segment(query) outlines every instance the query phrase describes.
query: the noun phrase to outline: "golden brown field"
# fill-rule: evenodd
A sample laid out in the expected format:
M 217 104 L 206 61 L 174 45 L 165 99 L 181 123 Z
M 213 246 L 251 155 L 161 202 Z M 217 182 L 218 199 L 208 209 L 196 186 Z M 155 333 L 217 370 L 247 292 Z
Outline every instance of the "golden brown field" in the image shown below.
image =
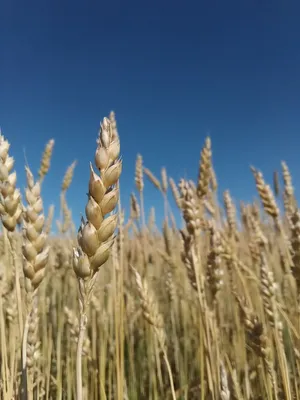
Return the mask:
M 180 399 L 223 400 L 300 399 L 300 230 L 300 213 L 297 206 L 290 173 L 286 164 L 282 162 L 282 178 L 274 173 L 273 191 L 259 170 L 251 168 L 257 189 L 257 200 L 252 204 L 234 204 L 229 191 L 223 193 L 223 204 L 218 204 L 218 183 L 213 169 L 211 143 L 207 137 L 201 152 L 197 182 L 182 180 L 176 184 L 163 167 L 159 178 L 143 165 L 142 155 L 137 156 L 135 177 L 136 193 L 131 196 L 130 216 L 125 220 L 119 194 L 119 180 L 122 170 L 122 133 L 118 134 L 114 113 L 102 121 L 97 149 L 91 149 L 90 181 L 86 183 L 89 193 L 85 212 L 86 218 L 75 228 L 67 199 L 68 188 L 76 178 L 76 162 L 67 169 L 61 185 L 60 221 L 53 221 L 53 207 L 45 211 L 42 203 L 44 179 L 49 170 L 54 141 L 49 141 L 44 151 L 39 172 L 35 175 L 26 165 L 27 187 L 21 198 L 8 137 L 0 136 L 1 217 L 3 226 L 0 245 L 0 399 L 155 400 Z M 165 218 L 162 227 L 157 227 L 154 209 L 145 217 L 144 196 L 148 190 L 160 190 Z M 182 218 L 179 226 L 168 201 L 173 196 Z M 57 237 L 50 236 L 51 227 L 56 222 L 59 230 Z M 283 199 L 284 211 L 278 209 Z

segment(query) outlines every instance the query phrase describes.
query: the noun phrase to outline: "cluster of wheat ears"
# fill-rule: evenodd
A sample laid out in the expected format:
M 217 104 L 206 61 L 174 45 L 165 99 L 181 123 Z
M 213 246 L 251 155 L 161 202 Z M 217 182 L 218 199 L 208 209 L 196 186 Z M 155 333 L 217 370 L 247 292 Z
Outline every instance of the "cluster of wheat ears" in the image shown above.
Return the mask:
M 121 173 L 120 143 L 114 112 L 101 123 L 94 160 L 91 164 L 85 215 L 76 234 L 66 194 L 73 178 L 76 161 L 68 167 L 61 186 L 59 219 L 56 223 L 59 233 L 50 236 L 54 210 L 51 206 L 46 217 L 43 207 L 42 186 L 49 170 L 54 143 L 52 139 L 46 144 L 37 178 L 26 165 L 27 186 L 23 198 L 17 186 L 17 178 L 8 140 L 0 134 L 0 212 L 2 223 L 0 245 L 0 399 L 88 399 L 135 400 L 186 399 L 217 400 L 300 399 L 300 233 L 300 215 L 288 166 L 282 161 L 282 185 L 277 172 L 274 173 L 273 191 L 265 182 L 262 173 L 251 167 L 259 198 L 251 204 L 239 204 L 239 216 L 229 191 L 224 191 L 222 207 L 218 201 L 217 182 L 212 163 L 211 141 L 207 138 L 201 152 L 197 182 L 182 179 L 177 184 L 162 167 L 160 180 L 144 166 L 142 156 L 137 156 L 135 178 L 136 193 L 131 195 L 130 212 L 127 217 L 121 206 L 119 180 Z M 146 223 L 144 203 L 144 177 L 161 193 L 164 218 L 162 230 L 155 223 L 155 210 L 151 209 Z

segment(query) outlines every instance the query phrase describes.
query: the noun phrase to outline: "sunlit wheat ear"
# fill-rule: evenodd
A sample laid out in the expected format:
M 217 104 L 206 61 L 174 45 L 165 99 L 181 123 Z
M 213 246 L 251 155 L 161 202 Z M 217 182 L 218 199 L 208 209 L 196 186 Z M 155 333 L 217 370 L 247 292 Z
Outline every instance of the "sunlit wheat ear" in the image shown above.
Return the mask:
M 38 173 L 40 181 L 42 182 L 44 178 L 47 174 L 49 172 L 51 160 L 52 155 L 54 146 L 54 139 L 51 139 L 46 145 L 42 157 L 39 171 Z
M 1 218 L 3 225 L 8 231 L 12 232 L 15 230 L 16 226 L 21 220 L 22 215 L 21 200 L 21 196 L 20 192 L 16 187 L 17 175 L 15 171 L 12 171 L 14 166 L 14 159 L 8 155 L 10 146 L 9 142 L 5 139 L 3 135 L 0 135 L 0 205 L 0 210 Z
M 281 164 L 282 168 L 282 172 L 284 184 L 284 194 L 283 192 L 284 204 L 285 210 L 288 216 L 292 216 L 291 215 L 297 206 L 296 201 L 294 194 L 294 188 L 292 182 L 292 178 L 289 169 L 287 165 L 283 160 Z
M 77 317 L 75 313 L 70 309 L 66 306 L 64 308 L 65 318 L 66 316 L 66 322 L 69 327 L 70 334 L 71 338 L 74 343 L 78 343 L 78 336 L 80 327 L 79 326 L 79 322 Z M 83 348 L 83 353 L 84 355 L 88 355 L 90 351 L 90 341 L 87 335 L 84 339 Z
M 25 194 L 27 205 L 24 209 L 23 245 L 22 247 L 23 255 L 23 269 L 26 280 L 26 290 L 29 292 L 35 291 L 43 280 L 45 272 L 45 268 L 48 261 L 49 253 L 49 248 L 47 245 L 47 235 L 44 229 L 45 218 L 43 208 L 43 202 L 41 196 L 41 185 L 39 181 L 35 182 L 32 174 L 29 168 L 26 167 L 27 186 L 25 190 Z
M 282 336 L 283 326 L 278 313 L 276 297 L 277 285 L 275 281 L 273 271 L 269 267 L 267 259 L 265 252 L 261 248 L 260 261 L 261 287 L 261 291 L 262 301 L 267 321 L 268 321 L 270 325 L 278 331 L 279 337 L 282 342 Z
M 159 180 L 149 169 L 144 167 L 144 169 L 143 169 L 145 174 L 153 185 L 159 190 L 161 190 L 161 184 Z
M 171 388 L 172 396 L 173 400 L 176 400 L 176 396 L 175 392 L 174 385 L 171 368 L 166 351 L 166 335 L 163 318 L 159 312 L 157 303 L 152 292 L 149 288 L 146 281 L 143 281 L 139 273 L 134 267 L 130 266 L 133 273 L 135 277 L 135 280 L 141 303 L 141 307 L 143 312 L 143 316 L 149 324 L 153 326 L 157 340 L 158 340 L 167 367 Z
M 212 155 L 211 148 L 211 141 L 209 137 L 205 140 L 205 144 L 202 150 L 200 160 L 198 176 L 197 190 L 197 194 L 200 199 L 204 197 L 207 193 L 209 189 L 209 185 L 211 180 L 211 159 Z
M 228 223 L 230 236 L 232 237 L 236 236 L 237 232 L 236 215 L 236 209 L 233 201 L 230 194 L 229 190 L 226 190 L 223 195 L 224 204 L 226 213 L 227 221 Z
M 74 249 L 73 268 L 78 280 L 79 288 L 79 295 L 80 315 L 76 365 L 76 384 L 77 400 L 82 400 L 83 396 L 82 375 L 82 351 L 84 340 L 84 335 L 87 323 L 87 305 L 92 294 L 95 281 L 99 269 L 109 258 L 114 240 L 113 236 L 117 225 L 117 214 L 111 214 L 115 209 L 117 205 L 119 197 L 119 187 L 118 183 L 122 168 L 122 162 L 119 157 L 120 151 L 120 143 L 117 131 L 112 131 L 110 122 L 108 118 L 104 118 L 100 129 L 95 156 L 95 163 L 99 171 L 99 176 L 94 170 L 90 163 L 90 176 L 89 183 L 88 202 L 85 209 L 87 222 L 83 218 L 77 235 L 79 247 Z
M 255 352 L 257 356 L 261 358 L 263 361 L 267 371 L 270 377 L 272 384 L 274 384 L 273 377 L 273 370 L 272 365 L 270 359 L 270 351 L 269 340 L 265 334 L 265 330 L 263 325 L 258 318 L 253 312 L 238 295 L 234 293 L 236 299 L 238 303 L 240 309 L 242 321 L 245 327 L 247 335 L 247 343 L 251 349 Z
M 77 163 L 76 159 L 67 169 L 66 171 L 63 179 L 61 188 L 63 192 L 66 192 L 70 186 L 73 179 L 74 171 L 77 164 Z
M 223 362 L 221 362 L 220 367 L 220 394 L 221 400 L 230 400 L 230 391 L 228 386 L 228 382 L 226 370 L 224 365 Z
M 181 195 L 177 186 L 175 182 L 171 177 L 169 180 L 169 181 L 173 197 L 178 208 L 180 209 L 182 205 L 182 202 Z
M 113 111 L 111 111 L 109 117 L 110 122 L 111 126 L 112 134 L 113 137 L 118 137 L 117 123 L 116 121 L 115 112 Z
M 168 181 L 167 172 L 165 167 L 164 166 L 161 170 L 161 188 L 163 193 L 166 194 L 168 189 Z
M 45 232 L 48 236 L 51 232 L 53 219 L 54 218 L 54 214 L 55 208 L 53 204 L 49 206 L 47 218 L 45 222 L 44 229 Z
M 130 197 L 130 218 L 133 220 L 139 220 L 140 216 L 140 207 L 137 200 L 137 199 L 133 192 Z
M 144 279 L 144 282 L 136 269 L 131 266 L 131 269 L 134 275 L 138 292 L 140 298 L 142 311 L 144 317 L 150 325 L 152 325 L 156 328 L 156 332 L 159 342 L 163 349 L 165 349 L 166 343 L 166 338 L 164 329 L 163 316 L 159 313 L 157 303 L 154 298 L 153 294 L 148 287 L 147 283 Z
M 62 217 L 62 221 L 56 221 L 56 222 L 59 232 L 64 234 L 64 233 L 68 232 L 72 225 L 73 220 L 72 219 L 72 213 L 67 204 L 66 199 L 64 195 L 62 195 L 61 198 L 61 207 Z
M 212 165 L 211 168 L 211 170 L 210 175 L 211 173 L 210 182 L 211 190 L 214 192 L 216 192 L 218 188 L 218 184 L 216 174 L 214 169 Z
M 144 187 L 143 172 L 143 160 L 141 155 L 139 153 L 136 160 L 135 175 L 135 181 L 136 187 L 139 192 L 142 192 Z
M 172 242 L 172 237 L 170 229 L 168 223 L 169 222 L 165 219 L 163 223 L 163 238 L 164 240 L 166 253 L 170 256 L 172 255 L 172 247 L 173 249 Z
M 181 208 L 184 220 L 185 220 L 187 230 L 191 235 L 196 236 L 199 232 L 201 227 L 200 212 L 196 195 L 196 193 L 191 183 L 186 181 L 182 179 L 179 185 L 181 193 Z
M 292 257 L 293 264 L 292 269 L 293 274 L 295 278 L 297 285 L 298 291 L 300 294 L 300 211 L 297 209 L 298 210 L 294 211 L 290 219 L 290 224 L 291 234 L 290 241 Z
M 214 205 L 213 198 L 213 192 L 209 191 L 208 194 L 207 198 L 204 198 L 203 201 L 203 206 L 205 211 L 213 218 L 216 216 L 216 209 Z
M 277 220 L 279 216 L 279 209 L 276 203 L 274 196 L 270 187 L 270 186 L 265 183 L 263 176 L 261 172 L 256 170 L 254 167 L 251 167 L 255 180 L 257 189 L 264 209 L 267 214 L 271 216 L 274 220 Z
M 207 281 L 212 297 L 212 302 L 214 303 L 216 299 L 217 294 L 221 288 L 223 284 L 223 279 L 224 271 L 222 267 L 222 259 L 221 255 L 223 251 L 222 243 L 220 235 L 213 223 L 210 228 L 210 247 L 207 260 Z
M 193 256 L 193 237 L 188 231 L 182 230 L 179 232 L 181 233 L 183 248 L 181 252 L 181 258 L 183 262 L 186 269 L 188 279 L 192 287 L 196 292 L 198 288 L 197 283 L 198 266 L 196 256 Z
M 88 200 L 86 207 L 86 216 L 87 222 L 83 221 L 78 232 L 78 239 L 79 247 L 74 260 L 74 270 L 78 278 L 85 279 L 96 274 L 99 269 L 108 259 L 113 241 L 113 234 L 116 228 L 117 222 L 117 214 L 108 215 L 116 208 L 119 196 L 119 190 L 117 185 L 122 169 L 122 162 L 119 157 L 120 149 L 119 138 L 112 139 L 109 119 L 105 118 L 102 124 L 95 157 L 95 163 L 100 172 L 100 177 L 95 171 L 90 163 L 90 174 Z
M 28 319 L 28 329 L 27 346 L 26 350 L 27 360 L 27 368 L 32 369 L 37 361 L 40 357 L 40 343 L 38 334 L 39 322 L 38 309 L 37 304 L 34 304 L 32 311 Z
M 156 223 L 156 219 L 155 208 L 153 207 L 151 207 L 148 218 L 148 228 L 151 232 L 155 227 Z
M 176 288 L 174 284 L 173 275 L 171 271 L 169 269 L 166 274 L 165 281 L 166 293 L 167 291 L 169 301 L 173 303 L 176 299 Z

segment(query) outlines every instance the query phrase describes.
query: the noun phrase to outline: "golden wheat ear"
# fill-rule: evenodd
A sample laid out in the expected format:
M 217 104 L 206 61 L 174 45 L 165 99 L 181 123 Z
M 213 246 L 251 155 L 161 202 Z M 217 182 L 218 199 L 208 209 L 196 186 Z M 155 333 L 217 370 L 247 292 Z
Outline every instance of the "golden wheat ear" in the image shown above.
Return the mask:
M 83 395 L 82 388 L 82 363 L 81 358 L 84 339 L 84 335 L 87 323 L 87 306 L 92 294 L 96 277 L 100 268 L 109 258 L 114 240 L 114 233 L 116 229 L 118 216 L 117 213 L 113 213 L 116 209 L 119 197 L 119 187 L 118 183 L 122 170 L 122 162 L 120 158 L 120 143 L 116 128 L 113 129 L 111 122 L 108 118 L 104 118 L 102 123 L 100 129 L 95 156 L 95 164 L 98 170 L 98 174 L 94 169 L 90 162 L 90 173 L 88 197 L 88 201 L 85 209 L 86 221 L 82 218 L 77 237 L 79 246 L 73 251 L 74 267 L 74 271 L 77 277 L 79 288 L 80 314 L 77 354 L 76 370 L 77 378 L 77 400 L 81 400 Z

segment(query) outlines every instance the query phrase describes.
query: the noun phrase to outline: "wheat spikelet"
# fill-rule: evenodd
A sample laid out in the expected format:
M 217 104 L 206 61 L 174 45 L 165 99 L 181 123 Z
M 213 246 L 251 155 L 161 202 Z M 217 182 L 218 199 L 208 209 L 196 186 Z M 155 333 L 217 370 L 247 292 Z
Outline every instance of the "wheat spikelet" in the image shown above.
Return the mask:
M 296 206 L 296 201 L 294 195 L 294 188 L 292 182 L 292 178 L 289 170 L 287 165 L 283 160 L 281 164 L 282 166 L 282 170 L 284 185 L 284 195 L 283 193 L 284 198 L 284 202 L 285 210 L 289 217 L 294 210 Z
M 146 281 L 143 281 L 140 275 L 136 269 L 131 266 L 131 269 L 134 274 L 137 288 L 141 302 L 141 306 L 143 313 L 144 317 L 150 325 L 153 325 L 156 329 L 155 331 L 161 347 L 165 350 L 166 344 L 166 337 L 164 327 L 163 319 L 162 315 L 158 311 L 157 303 L 154 298 L 153 294 L 150 290 L 148 286 Z
M 173 276 L 171 271 L 167 271 L 165 283 L 166 287 L 166 291 L 167 291 L 170 302 L 174 302 L 176 298 L 176 290 L 174 284 Z
M 140 207 L 137 200 L 136 196 L 132 192 L 130 199 L 130 218 L 134 220 L 139 220 L 140 216 Z
M 167 221 L 165 218 L 163 225 L 163 235 L 165 246 L 166 252 L 171 258 L 172 252 L 172 247 L 173 249 L 172 243 L 172 239 L 170 229 Z
M 113 111 L 111 111 L 109 116 L 110 124 L 111 122 L 112 137 L 114 138 L 118 137 L 117 122 L 116 123 L 115 112 Z
M 180 209 L 182 204 L 181 201 L 181 197 L 180 193 L 176 184 L 172 178 L 170 178 L 169 181 L 171 189 L 173 196 L 174 199 L 178 208 Z
M 142 192 L 144 187 L 143 172 L 143 160 L 141 155 L 139 154 L 138 153 L 136 161 L 135 176 L 135 182 L 138 192 Z
M 26 366 L 30 369 L 33 367 L 36 362 L 40 357 L 40 342 L 38 338 L 38 328 L 39 324 L 38 309 L 36 302 L 35 303 L 30 314 L 28 322 L 28 332 L 26 352 L 27 358 L 27 362 Z
M 211 177 L 210 182 L 211 188 L 213 192 L 216 192 L 218 187 L 218 184 L 215 171 L 212 165 L 211 168 L 211 173 L 210 171 Z
M 196 199 L 196 195 L 190 182 L 185 181 L 181 180 L 180 184 L 179 184 L 181 192 L 182 204 L 181 206 L 183 217 L 185 221 L 187 230 L 190 234 L 195 236 L 201 228 L 201 222 L 199 213 L 200 213 L 197 200 Z
M 27 205 L 24 210 L 23 243 L 22 249 L 23 253 L 23 270 L 26 280 L 26 289 L 29 293 L 37 289 L 44 277 L 46 265 L 48 261 L 49 252 L 49 248 L 46 243 L 47 239 L 47 235 L 44 228 L 45 217 L 43 211 L 43 202 L 41 196 L 41 185 L 39 181 L 35 182 L 29 167 L 26 167 L 27 189 L 26 187 L 25 194 Z
M 79 328 L 79 323 L 78 319 L 73 311 L 66 306 L 65 305 L 64 310 L 67 324 L 69 327 L 70 335 L 72 340 L 75 344 L 76 343 L 78 342 Z M 84 339 L 83 348 L 83 355 L 87 356 L 88 354 L 89 356 L 90 348 L 90 341 L 87 335 Z M 93 305 L 94 303 L 95 305 L 95 299 L 94 301 Z
M 230 395 L 230 391 L 228 387 L 228 382 L 227 375 L 223 362 L 221 362 L 220 367 L 220 378 L 221 376 L 220 383 L 220 394 L 221 400 L 230 400 L 231 396 Z
M 40 167 L 38 174 L 40 179 L 41 182 L 47 174 L 50 168 L 50 164 L 54 146 L 55 141 L 52 139 L 46 144 L 42 157 Z
M 66 192 L 70 186 L 73 179 L 74 171 L 77 164 L 77 163 L 76 159 L 67 169 L 63 178 L 62 184 L 61 188 L 63 192 Z
M 44 230 L 47 236 L 48 235 L 51 233 L 53 219 L 54 217 L 54 212 L 55 208 L 53 204 L 49 206 L 47 219 L 46 219 L 44 227 Z
M 223 251 L 220 234 L 215 227 L 213 223 L 210 228 L 210 249 L 208 254 L 207 265 L 207 281 L 212 297 L 212 301 L 215 302 L 216 296 L 220 289 L 223 284 L 223 278 L 224 272 L 221 265 L 222 262 L 221 255 Z
M 1 197 L 0 208 L 1 219 L 4 227 L 9 231 L 12 232 L 15 230 L 16 226 L 21 220 L 22 215 L 21 200 L 21 196 L 20 192 L 16 187 L 17 176 L 16 171 L 12 172 L 14 165 L 14 159 L 8 155 L 9 150 L 10 146 L 9 142 L 5 139 L 3 135 L 0 135 L 0 193 Z
M 300 212 L 297 208 L 293 213 L 290 220 L 291 230 L 291 235 L 290 239 L 292 258 L 293 265 L 292 267 L 292 271 L 297 283 L 298 290 L 300 293 Z
M 262 249 L 260 256 L 261 260 L 260 268 L 261 276 L 261 292 L 263 301 L 263 305 L 265 312 L 268 321 L 272 327 L 277 329 L 279 336 L 282 342 L 282 329 L 283 329 L 281 321 L 280 322 L 276 302 L 276 294 L 277 286 L 274 279 L 273 271 L 270 270 L 268 265 L 266 255 Z
M 211 148 L 211 142 L 209 137 L 205 140 L 205 144 L 202 150 L 200 160 L 198 178 L 197 190 L 197 194 L 200 199 L 206 196 L 208 192 L 209 188 L 209 184 L 211 179 L 211 155 L 212 157 Z
M 154 229 L 156 222 L 155 208 L 153 207 L 152 206 L 149 213 L 148 222 L 148 227 L 151 232 L 153 228 Z
M 265 249 L 268 244 L 268 240 L 262 229 L 258 220 L 256 219 L 250 214 L 249 217 L 249 224 L 251 231 L 251 235 L 253 238 L 256 245 Z
M 83 219 L 78 232 L 78 240 L 79 246 L 74 253 L 74 270 L 78 278 L 85 280 L 97 273 L 99 269 L 108 259 L 113 242 L 113 234 L 116 228 L 117 222 L 117 214 L 107 215 L 113 211 L 117 204 L 119 196 L 119 190 L 117 185 L 122 169 L 122 163 L 119 157 L 120 149 L 119 138 L 113 139 L 109 120 L 105 117 L 101 126 L 95 158 L 95 163 L 100 172 L 100 176 L 96 174 L 91 163 L 90 165 L 89 198 L 86 207 L 86 213 L 87 223 Z
M 64 233 L 68 232 L 72 225 L 72 221 L 73 221 L 72 217 L 72 213 L 67 204 L 66 198 L 63 194 L 61 197 L 62 220 L 63 221 L 56 221 L 57 226 L 60 233 L 64 234 Z
M 273 370 L 270 359 L 270 349 L 268 339 L 264 333 L 264 329 L 263 325 L 258 318 L 249 307 L 247 307 L 238 295 L 234 293 L 238 303 L 241 312 L 242 318 L 247 334 L 247 342 L 250 348 L 256 353 L 258 357 L 262 358 L 263 361 L 272 383 L 274 386 Z
M 161 190 L 161 185 L 159 181 L 149 169 L 144 167 L 143 170 L 145 174 L 155 187 L 159 190 Z
M 15 294 L 13 289 L 4 277 L 0 277 L 0 292 L 2 296 L 4 301 L 4 305 L 6 322 L 9 326 L 11 329 L 17 321 L 17 317 L 18 313 L 17 305 L 15 301 Z
M 285 192 L 288 197 L 292 198 L 294 194 L 294 190 L 292 182 L 292 178 L 289 170 L 287 164 L 283 161 L 282 160 L 281 167 L 282 165 L 282 169 L 284 184 L 284 188 Z
M 230 234 L 233 238 L 235 236 L 237 232 L 236 219 L 236 209 L 230 194 L 229 190 L 226 190 L 223 195 L 224 204 L 226 213 L 227 220 L 229 228 Z
M 255 168 L 251 167 L 252 172 L 253 172 L 256 183 L 256 186 L 261 200 L 265 211 L 268 214 L 275 220 L 277 220 L 279 216 L 279 209 L 277 205 L 271 189 L 270 186 L 265 183 L 263 176 L 261 172 L 256 170 Z
M 208 214 L 209 214 L 213 217 L 215 217 L 216 213 L 216 211 L 213 203 L 213 199 L 209 198 L 205 198 L 203 201 L 203 205 Z M 212 192 L 211 193 L 212 195 Z
M 181 253 L 181 258 L 185 266 L 188 278 L 191 285 L 196 292 L 198 288 L 197 283 L 197 265 L 195 262 L 195 258 L 193 255 L 193 237 L 187 232 L 183 230 L 180 231 L 182 237 L 183 249 Z
M 168 181 L 167 172 L 165 167 L 164 166 L 161 170 L 161 188 L 163 193 L 166 194 L 168 189 Z

